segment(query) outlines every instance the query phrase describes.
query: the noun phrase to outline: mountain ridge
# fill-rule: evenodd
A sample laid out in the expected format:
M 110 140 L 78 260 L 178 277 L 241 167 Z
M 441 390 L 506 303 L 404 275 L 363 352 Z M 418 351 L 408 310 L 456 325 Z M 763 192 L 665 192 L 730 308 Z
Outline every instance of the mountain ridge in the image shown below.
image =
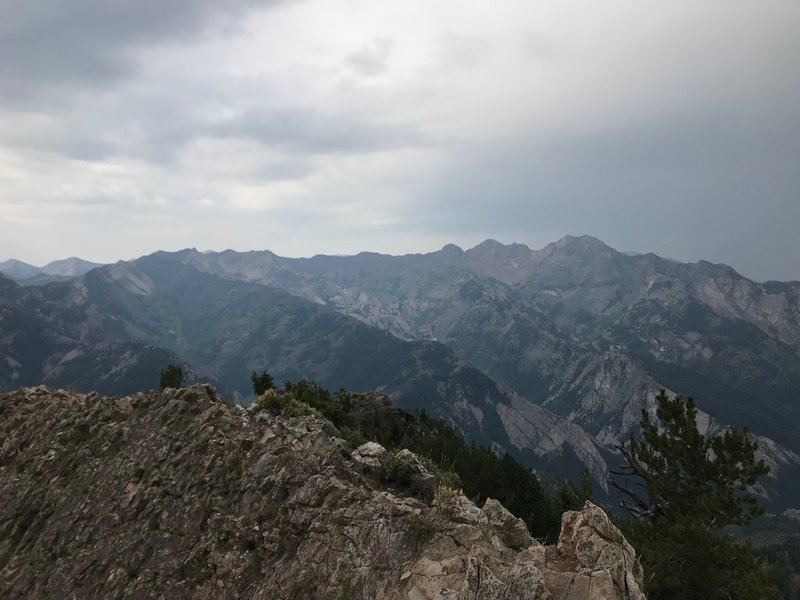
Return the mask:
M 640 409 L 653 410 L 653 398 L 660 388 L 689 392 L 717 425 L 750 424 L 758 433 L 790 447 L 789 457 L 799 453 L 800 425 L 794 415 L 800 383 L 800 284 L 764 285 L 745 278 L 727 266 L 708 263 L 675 263 L 652 254 L 628 256 L 589 236 L 568 236 L 540 250 L 488 241 L 464 252 L 450 250 L 418 255 L 391 256 L 362 254 L 351 257 L 318 257 L 286 260 L 271 253 L 269 263 L 258 264 L 258 254 L 227 253 L 220 268 L 215 255 L 187 253 L 179 258 L 197 268 L 280 288 L 337 310 L 405 339 L 437 339 L 451 346 L 460 355 L 517 392 L 580 425 L 612 448 L 637 425 Z
M 0 272 L 16 281 L 25 285 L 38 285 L 80 276 L 93 269 L 104 265 L 100 263 L 91 262 L 73 256 L 65 259 L 55 260 L 42 267 L 38 267 L 12 258 L 0 263 Z
M 411 399 L 409 389 L 428 390 L 421 395 L 446 401 L 470 436 L 480 432 L 476 414 L 491 414 L 503 447 L 523 455 L 526 415 L 543 424 L 553 414 L 587 433 L 591 442 L 572 440 L 578 454 L 595 445 L 604 456 L 636 428 L 641 410 L 654 411 L 653 397 L 662 388 L 694 395 L 710 432 L 732 425 L 750 425 L 780 480 L 786 500 L 800 495 L 789 474 L 800 468 L 800 420 L 795 416 L 800 379 L 800 283 L 757 284 L 724 265 L 673 262 L 650 253 L 630 257 L 589 236 L 567 236 L 539 250 L 487 240 L 465 251 L 454 246 L 430 253 L 395 256 L 365 252 L 352 256 L 281 257 L 269 251 L 234 252 L 164 251 L 92 271 L 70 283 L 45 285 L 39 296 L 51 298 L 55 313 L 43 312 L 52 321 L 67 305 L 77 320 L 69 334 L 77 341 L 140 341 L 168 349 L 209 373 L 221 374 L 226 386 L 246 392 L 242 371 L 276 366 L 278 376 L 316 378 L 328 387 L 339 387 L 329 374 L 344 368 L 335 341 L 338 335 L 348 349 L 351 364 L 367 364 L 353 349 L 374 345 L 385 362 L 398 355 L 421 374 L 426 360 L 435 364 L 422 379 L 414 375 L 409 386 L 379 382 L 373 376 L 396 377 L 378 365 L 364 369 L 359 381 Z M 448 376 L 462 377 L 476 368 L 469 380 L 491 380 L 503 402 L 464 401 L 464 386 L 447 387 Z M 529 443 L 554 449 L 541 428 L 527 433 Z M 169 272 L 157 283 L 142 269 Z M 394 339 L 417 345 L 412 352 L 400 351 Z M 337 319 L 336 313 L 356 320 L 368 330 Z M 258 309 L 259 303 L 265 307 L 282 305 L 287 313 Z M 288 370 L 289 363 L 308 365 L 306 371 Z M 597 456 L 586 460 L 599 477 Z M 277 345 L 286 350 L 282 359 L 269 348 Z M 375 337 L 372 328 L 384 331 L 389 337 Z M 567 439 L 567 426 L 554 439 Z M 95 340 L 90 332 L 106 332 Z M 178 263 L 192 270 L 178 272 Z M 293 298 L 310 302 L 301 307 Z
M 196 270 L 165 253 L 157 253 L 130 263 L 121 262 L 89 272 L 81 278 L 35 288 L 15 286 L 23 305 L 28 305 L 41 329 L 62 340 L 62 346 L 51 342 L 36 345 L 40 353 L 25 360 L 13 343 L 5 345 L 6 362 L 27 365 L 69 364 L 77 358 L 97 355 L 91 348 L 135 343 L 149 350 L 149 358 L 138 363 L 150 365 L 149 380 L 155 385 L 160 368 L 179 358 L 198 372 L 214 375 L 226 390 L 246 399 L 250 388 L 249 372 L 268 367 L 278 380 L 308 378 L 333 389 L 383 389 L 401 406 L 448 419 L 470 439 L 514 453 L 542 466 L 555 460 L 574 474 L 587 462 L 603 483 L 607 465 L 590 437 L 544 408 L 533 406 L 526 408 L 535 422 L 526 428 L 527 444 L 510 445 L 498 406 L 527 405 L 524 401 L 439 343 L 431 341 L 407 342 L 332 310 L 277 289 L 246 282 L 225 280 Z M 7 376 L 5 387 L 45 382 L 91 389 L 86 378 L 47 369 Z M 154 365 L 157 355 L 164 362 Z
M 208 385 L 110 398 L 35 387 L 0 394 L 0 432 L 5 440 L 0 452 L 0 596 L 12 598 L 131 597 L 368 600 L 438 599 L 532 600 L 536 598 L 585 599 L 590 588 L 606 600 L 644 600 L 642 568 L 632 547 L 601 509 L 588 501 L 580 511 L 564 513 L 557 544 L 546 547 L 531 537 L 524 522 L 490 497 L 480 507 L 457 490 L 436 502 L 408 485 L 387 483 L 376 457 L 389 452 L 374 442 L 354 449 L 331 423 L 315 415 L 289 417 L 231 407 L 220 400 Z M 407 449 L 390 456 L 405 457 L 431 485 L 433 476 Z

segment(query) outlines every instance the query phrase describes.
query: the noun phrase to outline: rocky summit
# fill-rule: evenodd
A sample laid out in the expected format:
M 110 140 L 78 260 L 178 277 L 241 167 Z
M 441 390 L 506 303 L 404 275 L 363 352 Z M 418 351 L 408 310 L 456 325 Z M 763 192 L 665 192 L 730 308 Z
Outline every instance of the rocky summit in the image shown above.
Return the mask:
M 558 544 L 546 547 L 530 537 L 523 523 L 492 498 L 479 507 L 462 495 L 427 489 L 425 466 L 406 451 L 403 458 L 413 465 L 418 486 L 388 487 L 378 475 L 386 451 L 374 443 L 352 449 L 329 422 L 311 415 L 285 419 L 263 411 L 232 407 L 220 400 L 207 384 L 116 398 L 35 387 L 0 395 L 0 598 L 109 598 L 422 599 L 642 599 L 642 570 L 632 548 L 599 507 L 587 502 L 581 511 L 564 513 Z

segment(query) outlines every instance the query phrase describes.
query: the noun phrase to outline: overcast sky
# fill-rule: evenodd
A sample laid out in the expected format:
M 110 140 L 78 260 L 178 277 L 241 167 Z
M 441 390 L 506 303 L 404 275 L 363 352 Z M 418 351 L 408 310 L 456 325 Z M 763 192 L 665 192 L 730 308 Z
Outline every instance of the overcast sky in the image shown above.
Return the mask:
M 756 280 L 800 278 L 800 0 L 607 0 L 443 1 L 323 0 L 0 0 L 0 260 L 13 257 L 37 264 L 72 255 L 103 262 L 142 255 L 160 249 L 269 249 L 282 255 L 345 254 L 366 250 L 394 253 L 431 251 L 451 242 L 468 248 L 488 238 L 540 247 L 567 234 L 590 234 L 621 250 L 651 251 L 676 259 L 723 261 Z

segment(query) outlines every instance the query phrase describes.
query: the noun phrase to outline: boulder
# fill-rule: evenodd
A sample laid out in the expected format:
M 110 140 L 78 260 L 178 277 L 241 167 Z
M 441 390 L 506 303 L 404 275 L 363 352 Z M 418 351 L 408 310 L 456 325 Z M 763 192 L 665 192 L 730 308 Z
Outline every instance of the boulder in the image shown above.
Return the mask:
M 365 471 L 371 471 L 379 469 L 388 455 L 388 451 L 381 445 L 375 442 L 366 442 L 354 450 L 351 455 L 352 459 Z
M 496 500 L 489 498 L 485 501 L 482 511 L 481 522 L 484 522 L 498 531 L 504 542 L 511 548 L 515 550 L 526 548 L 531 544 L 531 539 L 524 521 L 512 514 Z
M 643 585 L 643 571 L 632 547 L 602 509 L 587 500 L 581 511 L 569 511 L 563 515 L 561 531 L 555 552 L 551 552 L 544 572 L 546 580 L 556 599 L 571 600 L 644 600 Z
M 448 507 L 450 520 L 456 523 L 471 524 L 477 524 L 480 520 L 483 512 L 470 500 L 463 495 L 457 495 Z

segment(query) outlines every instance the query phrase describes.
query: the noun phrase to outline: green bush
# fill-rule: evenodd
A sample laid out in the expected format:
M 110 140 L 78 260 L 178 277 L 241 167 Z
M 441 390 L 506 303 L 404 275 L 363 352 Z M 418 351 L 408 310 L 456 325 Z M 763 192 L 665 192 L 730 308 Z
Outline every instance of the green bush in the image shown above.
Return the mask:
M 284 403 L 281 412 L 282 415 L 288 417 L 314 416 L 321 417 L 321 414 L 315 409 L 304 402 L 291 398 L 286 402 Z
M 268 389 L 257 398 L 255 402 L 255 405 L 258 409 L 267 410 L 275 414 L 280 414 L 285 400 L 275 389 Z
M 399 456 L 395 453 L 390 453 L 382 464 L 379 473 L 381 479 L 387 482 L 400 485 L 409 485 L 415 472 L 413 464 L 410 461 Z
M 183 371 L 178 365 L 171 364 L 161 371 L 160 378 L 160 385 L 162 389 L 171 388 L 180 388 L 184 386 L 185 379 Z

